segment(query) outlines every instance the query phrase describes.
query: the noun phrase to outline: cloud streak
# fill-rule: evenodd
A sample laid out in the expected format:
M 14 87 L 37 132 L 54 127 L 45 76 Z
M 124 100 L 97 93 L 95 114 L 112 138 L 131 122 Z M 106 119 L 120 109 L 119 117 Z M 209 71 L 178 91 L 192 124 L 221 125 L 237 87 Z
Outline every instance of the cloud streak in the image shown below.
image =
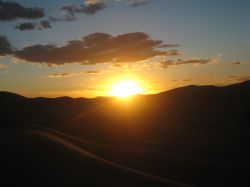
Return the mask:
M 158 56 L 173 56 L 177 55 L 177 51 L 159 49 L 160 46 L 165 45 L 162 40 L 152 40 L 147 34 L 140 32 L 133 33 L 122 34 L 115 36 L 110 35 L 105 33 L 95 33 L 85 36 L 79 40 L 69 41 L 66 45 L 62 46 L 50 45 L 34 45 L 26 47 L 15 52 L 15 57 L 28 61 L 36 63 L 44 63 L 48 64 L 61 65 L 67 63 L 93 64 L 102 63 L 117 63 L 136 62 L 146 60 L 153 57 Z
M 79 75 L 89 74 L 88 75 L 94 74 L 92 75 L 101 73 L 101 71 L 95 70 L 88 70 L 90 71 L 85 71 L 73 72 L 69 72 L 55 73 L 45 76 L 45 78 L 61 78 L 74 76 Z
M 238 61 L 236 62 L 231 63 L 232 66 L 239 65 L 241 65 L 241 62 Z
M 46 77 L 51 78 L 61 78 L 66 77 L 70 77 L 75 73 L 56 73 L 49 75 Z
M 188 59 L 183 59 L 173 60 L 169 60 L 161 62 L 160 63 L 160 67 L 164 69 L 169 68 L 171 66 L 185 65 L 190 64 L 199 65 L 203 65 L 205 64 L 217 62 L 218 59 L 206 58 L 208 59 L 195 58 L 192 58 Z
M 87 74 L 99 74 L 100 72 L 101 71 L 93 70 L 89 70 L 91 71 L 86 71 Z
M 142 5 L 146 5 L 150 3 L 152 1 L 150 0 L 128 0 L 128 5 L 132 7 L 137 7 Z

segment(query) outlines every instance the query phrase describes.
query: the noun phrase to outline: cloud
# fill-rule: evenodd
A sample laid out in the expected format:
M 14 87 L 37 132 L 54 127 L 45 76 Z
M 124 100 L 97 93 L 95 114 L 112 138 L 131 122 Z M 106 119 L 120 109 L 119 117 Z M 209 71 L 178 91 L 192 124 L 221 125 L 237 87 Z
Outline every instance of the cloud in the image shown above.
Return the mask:
M 90 71 L 86 71 L 87 74 L 96 74 L 100 73 L 100 71 L 92 70 Z
M 128 0 L 128 5 L 132 7 L 137 7 L 143 5 L 145 5 L 151 2 L 151 0 Z
M 209 59 L 211 58 L 207 59 L 193 58 L 185 60 L 178 59 L 176 63 L 175 61 L 175 65 L 191 64 L 201 65 L 203 64 L 207 64 L 213 62 L 214 62 L 215 59 Z
M 50 45 L 34 45 L 26 47 L 15 52 L 15 57 L 28 61 L 33 62 L 40 63 L 44 63 L 52 65 L 61 65 L 67 63 L 93 64 L 102 63 L 117 63 L 136 62 L 146 60 L 153 57 L 160 56 L 171 56 L 176 55 L 177 52 L 167 51 L 169 50 L 157 49 L 161 46 L 164 45 L 162 40 L 152 40 L 147 34 L 140 32 L 130 33 L 122 34 L 115 36 L 110 35 L 105 33 L 96 33 L 90 34 L 78 40 L 69 41 L 66 45 L 62 46 Z
M 72 21 L 73 21 L 77 19 L 76 17 L 77 9 L 78 9 L 75 5 L 71 4 L 64 4 L 66 5 L 62 5 L 60 9 L 64 15 L 64 17 L 62 18 L 54 18 L 55 19 L 51 18 L 50 17 L 51 21 Z
M 43 20 L 38 24 L 39 23 L 30 22 L 20 23 L 20 24 L 15 26 L 14 28 L 19 30 L 22 31 L 32 30 L 39 29 L 39 30 L 43 29 L 47 29 L 52 28 L 52 27 L 49 21 L 47 20 Z
M 62 17 L 57 17 L 49 16 L 49 21 L 53 22 L 64 21 L 68 21 L 68 22 L 77 20 L 77 14 L 94 15 L 98 12 L 106 8 L 107 8 L 107 1 L 103 0 L 85 0 L 84 3 L 79 6 L 76 5 L 71 3 L 67 4 L 63 4 L 60 8 L 61 11 L 63 15 Z M 143 5 L 145 5 L 151 2 L 151 0 L 124 0 L 130 7 L 137 7 Z M 122 2 L 123 0 L 116 0 L 116 2 Z
M 41 22 L 40 20 L 40 24 L 39 28 L 42 29 L 47 29 L 52 28 L 50 21 L 46 20 L 42 20 Z
M 69 77 L 73 75 L 75 73 L 56 73 L 49 75 L 46 77 L 51 78 L 56 78 Z
M 231 63 L 232 66 L 236 65 L 240 65 L 242 63 L 238 61 L 236 62 Z
M 88 71 L 71 72 L 66 72 L 58 73 L 54 73 L 50 75 L 45 76 L 45 78 L 61 78 L 74 76 L 87 74 L 91 75 L 89 74 L 97 74 L 101 73 L 101 71 L 93 70 L 90 70 Z
M 36 29 L 36 25 L 38 24 L 30 22 L 26 22 L 24 23 L 20 23 L 19 25 L 15 26 L 15 29 L 17 29 L 21 31 L 29 30 L 33 30 Z
M 85 0 L 83 4 L 81 6 L 77 6 L 73 4 L 65 4 L 61 6 L 60 10 L 62 11 L 63 15 L 63 17 L 49 17 L 49 20 L 53 22 L 62 21 L 73 21 L 77 19 L 77 18 L 76 14 L 80 14 L 93 15 L 97 13 L 97 12 L 106 8 L 107 7 L 104 1 L 105 0 Z
M 105 7 L 106 9 L 106 5 L 104 1 L 102 0 L 85 0 L 85 4 L 81 7 L 82 8 L 78 10 L 78 12 L 82 12 L 88 15 L 92 15 L 97 13 L 96 12 L 104 9 Z
M 16 2 L 9 2 L 0 0 L 0 21 L 10 21 L 15 20 L 19 18 L 28 19 L 37 19 L 41 18 L 45 16 L 44 9 L 37 7 L 27 8 L 23 6 Z
M 191 58 L 189 59 L 185 59 L 169 60 L 161 62 L 160 63 L 160 67 L 164 69 L 165 69 L 171 66 L 182 65 L 190 64 L 199 65 L 203 65 L 205 64 L 217 62 L 218 59 L 214 59 L 206 58 L 208 59 L 195 58 Z
M 4 56 L 12 53 L 13 48 L 10 43 L 8 39 L 4 36 L 0 36 L 0 56 Z
M 12 2 L 4 1 L 0 0 L 0 21 L 12 21 L 18 19 L 31 19 L 29 20 L 39 19 L 45 17 L 45 13 L 43 8 L 35 7 L 25 7 L 16 2 Z M 39 22 L 41 23 L 27 22 L 21 23 L 15 26 L 14 28 L 19 30 L 22 31 L 40 29 L 45 29 L 52 28 L 49 21 L 47 20 L 43 20 Z
M 119 69 L 123 67 L 123 64 L 122 64 L 116 63 L 118 64 L 113 64 L 112 67 L 115 68 Z

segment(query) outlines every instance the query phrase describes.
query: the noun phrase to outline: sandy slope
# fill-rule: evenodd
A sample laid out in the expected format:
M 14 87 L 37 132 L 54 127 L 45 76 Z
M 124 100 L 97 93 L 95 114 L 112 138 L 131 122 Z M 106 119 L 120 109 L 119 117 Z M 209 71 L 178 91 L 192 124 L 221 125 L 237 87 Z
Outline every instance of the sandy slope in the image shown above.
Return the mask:
M 4 173 L 1 182 L 9 186 L 14 184 L 19 185 L 52 186 L 50 185 L 63 186 L 171 186 L 189 186 L 183 184 L 155 176 L 126 167 L 101 158 L 89 152 L 74 144 L 75 138 L 51 129 L 43 129 L 37 127 L 36 129 L 22 128 L 7 130 L 2 134 L 1 139 L 2 159 L 1 168 Z M 92 143 L 83 141 L 82 143 Z
M 250 114 L 250 81 L 224 87 L 206 86 L 189 86 L 154 95 L 135 97 L 132 102 L 125 104 L 109 98 L 84 99 L 62 98 L 51 99 L 47 98 L 39 98 L 31 99 L 7 92 L 0 92 L 0 117 L 1 121 L 0 142 L 0 169 L 4 172 L 0 177 L 0 186 L 9 186 L 13 184 L 33 184 L 33 186 L 148 186 L 161 186 L 182 185 L 165 179 L 169 179 L 194 186 L 208 187 L 213 186 L 250 186 L 249 172 Z M 59 130 L 60 132 L 46 128 L 45 126 Z M 22 127 L 30 122 L 33 126 Z M 43 127 L 34 126 L 40 123 Z M 1 185 L 8 182 L 9 185 Z

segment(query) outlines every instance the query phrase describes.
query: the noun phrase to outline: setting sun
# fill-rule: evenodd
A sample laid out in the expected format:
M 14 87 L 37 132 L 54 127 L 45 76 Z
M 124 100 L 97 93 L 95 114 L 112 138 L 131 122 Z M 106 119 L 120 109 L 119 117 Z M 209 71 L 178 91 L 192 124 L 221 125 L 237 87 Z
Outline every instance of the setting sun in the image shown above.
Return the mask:
M 143 92 L 143 88 L 140 87 L 136 81 L 130 80 L 123 80 L 118 82 L 113 85 L 110 91 L 110 95 L 118 97 L 127 97 L 142 93 Z

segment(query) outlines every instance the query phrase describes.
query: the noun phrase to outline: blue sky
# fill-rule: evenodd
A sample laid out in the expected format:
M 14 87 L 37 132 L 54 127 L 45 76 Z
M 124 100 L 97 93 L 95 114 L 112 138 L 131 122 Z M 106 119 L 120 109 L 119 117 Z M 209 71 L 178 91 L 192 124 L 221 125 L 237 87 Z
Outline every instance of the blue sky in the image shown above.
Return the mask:
M 139 63 L 135 62 L 130 65 L 125 64 L 123 69 L 114 69 L 110 63 L 91 65 L 68 64 L 52 67 L 39 63 L 33 63 L 14 58 L 10 55 L 1 57 L 0 63 L 9 67 L 0 68 L 0 90 L 4 90 L 16 92 L 29 96 L 59 96 L 64 95 L 94 97 L 100 95 L 105 95 L 107 87 L 116 77 L 129 76 L 135 77 L 149 88 L 146 93 L 157 92 L 188 84 L 226 84 L 247 79 L 250 75 L 250 24 L 249 20 L 250 14 L 250 1 L 244 0 L 222 0 L 218 1 L 212 0 L 152 0 L 144 5 L 134 7 L 128 6 L 128 1 L 116 1 L 108 0 L 104 1 L 107 7 L 93 15 L 77 14 L 77 19 L 71 22 L 63 21 L 53 22 L 50 29 L 20 31 L 13 28 L 18 24 L 25 22 L 37 22 L 37 20 L 18 19 L 13 21 L 0 21 L 0 35 L 6 36 L 12 45 L 19 49 L 36 44 L 49 44 L 64 45 L 71 40 L 76 40 L 95 32 L 107 33 L 113 36 L 126 33 L 141 32 L 145 33 L 155 40 L 161 40 L 166 43 L 179 44 L 178 50 L 184 54 L 179 57 L 167 57 L 171 59 L 180 59 L 184 61 L 188 59 L 211 59 L 211 63 L 201 64 L 196 63 L 160 68 L 159 62 Z M 79 6 L 85 2 L 81 0 L 68 1 L 62 0 L 46 0 L 42 1 L 36 0 L 12 0 L 26 7 L 40 7 L 45 9 L 46 17 L 42 18 L 46 20 L 48 16 L 63 17 L 60 7 L 65 4 L 72 4 Z M 87 75 L 81 75 L 77 73 L 90 70 L 100 71 L 102 73 Z M 73 74 L 69 76 L 53 78 L 51 75 L 65 72 Z M 102 85 L 99 80 L 105 80 Z

